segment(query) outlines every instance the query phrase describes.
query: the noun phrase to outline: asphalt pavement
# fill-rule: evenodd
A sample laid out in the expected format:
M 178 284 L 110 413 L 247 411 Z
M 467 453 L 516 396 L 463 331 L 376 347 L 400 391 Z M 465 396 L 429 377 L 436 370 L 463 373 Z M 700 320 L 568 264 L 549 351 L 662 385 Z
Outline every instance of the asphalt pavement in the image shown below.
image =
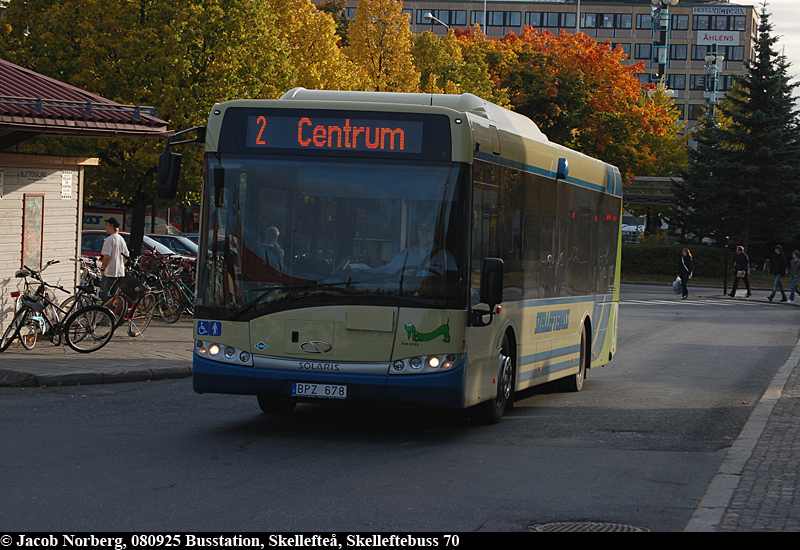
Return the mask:
M 798 342 L 785 364 L 781 367 L 728 452 L 707 491 L 684 530 L 690 532 L 800 531 L 800 430 L 800 342 Z M 191 320 L 183 319 L 173 326 L 155 320 L 141 337 L 132 338 L 119 329 L 110 343 L 98 352 L 79 354 L 64 346 L 56 347 L 48 342 L 39 342 L 30 352 L 15 343 L 0 355 L 0 386 L 25 387 L 44 387 L 137 382 L 191 376 L 193 333 Z M 703 289 L 695 289 L 689 299 L 702 298 Z M 792 307 L 776 303 L 774 307 Z

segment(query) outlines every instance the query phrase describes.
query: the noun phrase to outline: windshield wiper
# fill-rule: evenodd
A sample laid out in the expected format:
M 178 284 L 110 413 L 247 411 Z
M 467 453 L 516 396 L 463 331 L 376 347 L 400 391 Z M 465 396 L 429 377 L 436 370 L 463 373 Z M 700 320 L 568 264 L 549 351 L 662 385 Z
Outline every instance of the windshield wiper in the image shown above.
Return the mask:
M 228 315 L 228 319 L 233 321 L 237 319 L 244 313 L 251 309 L 260 302 L 266 298 L 272 293 L 290 290 L 295 295 L 299 292 L 311 290 L 316 290 L 341 286 L 348 288 L 352 285 L 359 284 L 357 281 L 351 281 L 349 280 L 345 282 L 325 283 L 309 283 L 271 287 L 253 299 L 236 309 Z

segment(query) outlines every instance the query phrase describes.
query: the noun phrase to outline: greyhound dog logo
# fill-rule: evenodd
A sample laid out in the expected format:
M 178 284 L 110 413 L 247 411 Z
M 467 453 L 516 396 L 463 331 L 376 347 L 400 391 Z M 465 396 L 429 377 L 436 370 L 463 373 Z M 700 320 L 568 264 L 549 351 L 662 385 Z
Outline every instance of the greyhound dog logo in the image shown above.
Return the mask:
M 410 323 L 406 323 L 404 327 L 407 333 L 407 338 L 415 342 L 426 342 L 431 341 L 442 335 L 444 343 L 450 343 L 449 322 L 449 318 L 447 323 L 439 326 L 438 328 L 431 332 L 427 333 L 422 333 L 418 332 L 414 324 Z

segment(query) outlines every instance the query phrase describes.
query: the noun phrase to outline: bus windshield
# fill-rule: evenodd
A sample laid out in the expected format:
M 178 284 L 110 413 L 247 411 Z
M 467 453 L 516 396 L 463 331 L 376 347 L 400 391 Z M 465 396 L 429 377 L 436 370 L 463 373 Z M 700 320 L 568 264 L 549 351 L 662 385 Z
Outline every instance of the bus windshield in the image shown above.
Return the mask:
M 198 272 L 197 312 L 200 317 L 233 320 L 249 320 L 264 314 L 292 308 L 344 304 L 365 304 L 394 306 L 466 308 L 467 287 L 467 219 L 465 198 L 468 166 L 455 163 L 302 157 L 208 154 L 206 160 L 203 215 Z

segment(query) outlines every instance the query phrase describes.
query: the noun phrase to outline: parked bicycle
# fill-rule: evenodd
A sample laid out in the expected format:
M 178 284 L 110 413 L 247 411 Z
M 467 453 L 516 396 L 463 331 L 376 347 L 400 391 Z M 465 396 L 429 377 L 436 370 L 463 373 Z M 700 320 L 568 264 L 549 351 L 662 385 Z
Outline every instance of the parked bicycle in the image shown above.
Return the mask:
M 166 322 L 172 324 L 178 321 L 184 312 L 194 315 L 195 294 L 193 289 L 188 286 L 187 280 L 193 280 L 191 274 L 186 274 L 182 266 L 175 266 L 167 262 L 160 262 L 158 274 L 160 282 L 160 287 L 163 291 L 159 298 L 158 305 L 160 315 Z
M 21 305 L 0 340 L 0 352 L 5 351 L 16 339 L 27 349 L 31 349 L 35 344 L 40 334 L 49 339 L 57 346 L 63 341 L 76 352 L 85 353 L 99 350 L 111 340 L 115 327 L 113 314 L 105 307 L 91 303 L 91 299 L 84 300 L 83 296 L 90 295 L 95 291 L 91 284 L 83 283 L 76 287 L 76 297 L 67 308 L 57 303 L 48 288 L 70 293 L 60 285 L 47 284 L 42 278 L 41 274 L 47 267 L 59 262 L 51 259 L 41 270 L 35 270 L 27 266 L 17 272 L 16 277 L 25 278 L 25 292 L 20 295 Z M 39 283 L 34 292 L 27 279 L 29 276 Z
M 149 290 L 145 281 L 147 277 L 139 267 L 139 258 L 137 258 L 126 267 L 126 273 L 117 286 L 113 294 L 104 304 L 111 312 L 114 317 L 116 328 L 126 322 L 129 323 L 128 332 L 129 337 L 139 335 L 144 339 L 143 332 L 149 325 L 155 312 L 157 301 L 157 294 Z

